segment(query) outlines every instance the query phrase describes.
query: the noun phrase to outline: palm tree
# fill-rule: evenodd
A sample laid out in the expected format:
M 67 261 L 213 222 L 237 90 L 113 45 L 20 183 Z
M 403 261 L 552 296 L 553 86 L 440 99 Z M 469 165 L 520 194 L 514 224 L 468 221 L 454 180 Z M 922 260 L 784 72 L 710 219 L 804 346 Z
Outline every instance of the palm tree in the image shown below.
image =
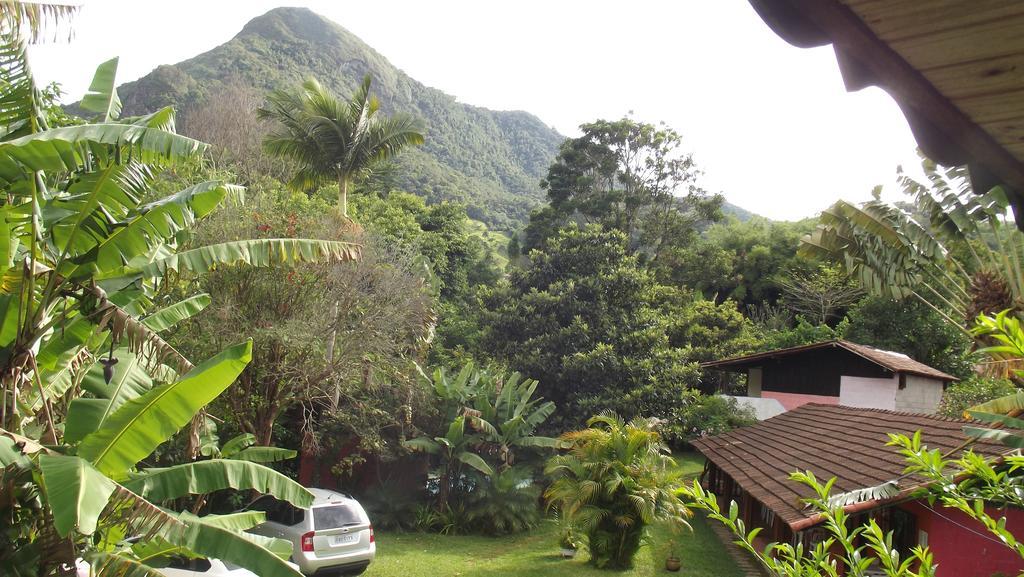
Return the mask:
M 556 456 L 548 461 L 545 472 L 554 479 L 544 494 L 550 506 L 556 506 L 566 523 L 585 535 L 591 555 L 591 563 L 599 567 L 629 569 L 649 525 L 657 520 L 685 526 L 691 513 L 674 493 L 681 483 L 681 473 L 676 469 L 660 436 L 655 430 L 656 420 L 635 419 L 627 424 L 614 414 L 604 414 L 590 418 L 587 429 L 566 433 L 560 439 L 570 447 L 568 453 Z
M 257 111 L 259 118 L 278 122 L 277 126 L 264 140 L 263 146 L 267 153 L 293 161 L 299 166 L 288 186 L 308 193 L 329 182 L 336 181 L 339 187 L 339 209 L 347 218 L 347 193 L 354 176 L 379 162 L 393 158 L 406 146 L 422 144 L 424 139 L 417 122 L 406 114 L 381 115 L 377 98 L 370 94 L 371 79 L 368 74 L 348 100 L 342 101 L 314 79 L 306 80 L 298 91 L 278 90 L 269 94 L 266 107 Z

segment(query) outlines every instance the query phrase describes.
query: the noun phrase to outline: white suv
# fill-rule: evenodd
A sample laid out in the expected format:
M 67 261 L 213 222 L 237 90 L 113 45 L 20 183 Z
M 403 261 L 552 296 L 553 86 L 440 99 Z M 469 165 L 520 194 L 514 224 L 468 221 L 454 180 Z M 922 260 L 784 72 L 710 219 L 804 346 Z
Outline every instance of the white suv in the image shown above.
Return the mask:
M 267 495 L 255 501 L 246 509 L 266 512 L 267 522 L 250 529 L 251 533 L 290 540 L 293 544 L 292 560 L 305 575 L 358 575 L 364 572 L 375 556 L 376 547 L 373 529 L 367 514 L 357 501 L 346 495 L 321 489 L 309 489 L 315 497 L 312 506 L 307 509 L 300 509 Z

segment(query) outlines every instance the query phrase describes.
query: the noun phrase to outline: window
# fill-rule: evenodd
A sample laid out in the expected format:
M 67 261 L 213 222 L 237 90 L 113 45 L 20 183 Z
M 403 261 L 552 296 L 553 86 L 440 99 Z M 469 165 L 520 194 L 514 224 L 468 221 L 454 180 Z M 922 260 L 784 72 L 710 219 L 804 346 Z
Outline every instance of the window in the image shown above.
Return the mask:
M 280 501 L 270 496 L 264 496 L 253 503 L 246 509 L 253 511 L 261 511 L 265 513 L 267 521 L 273 522 L 288 526 L 292 526 L 302 522 L 304 518 L 304 511 L 296 508 L 284 501 Z
M 760 519 L 763 525 L 766 529 L 770 529 L 774 527 L 775 521 L 775 512 L 763 504 L 759 504 L 760 508 Z
M 333 529 L 353 525 L 357 525 L 361 523 L 358 513 L 351 508 L 345 505 L 333 505 L 316 507 L 312 509 L 314 526 L 315 530 Z

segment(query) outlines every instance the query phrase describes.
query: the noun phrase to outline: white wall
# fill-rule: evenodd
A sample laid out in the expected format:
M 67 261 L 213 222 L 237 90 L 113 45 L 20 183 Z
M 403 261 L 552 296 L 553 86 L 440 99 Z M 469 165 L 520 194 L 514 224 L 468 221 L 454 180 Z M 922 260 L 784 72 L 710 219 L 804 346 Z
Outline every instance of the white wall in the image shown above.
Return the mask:
M 762 369 L 758 367 L 748 369 L 748 378 L 747 382 L 748 388 L 748 392 L 747 396 L 752 397 L 762 397 Z
M 839 404 L 844 406 L 893 410 L 897 408 L 897 396 L 899 383 L 897 375 L 890 378 L 870 378 L 847 376 L 843 375 L 840 381 L 840 397 Z
M 895 410 L 920 413 L 933 413 L 937 411 L 943 392 L 943 385 L 941 381 L 922 376 L 906 375 L 906 385 L 904 389 L 897 390 Z

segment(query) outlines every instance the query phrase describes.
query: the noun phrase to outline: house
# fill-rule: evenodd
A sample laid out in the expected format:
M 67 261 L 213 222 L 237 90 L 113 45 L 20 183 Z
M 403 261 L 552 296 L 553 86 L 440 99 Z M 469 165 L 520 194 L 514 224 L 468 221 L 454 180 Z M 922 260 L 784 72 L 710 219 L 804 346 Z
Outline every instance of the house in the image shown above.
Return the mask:
M 777 399 L 787 411 L 808 403 L 814 403 L 926 413 L 934 413 L 937 409 L 945 386 L 957 378 L 900 354 L 842 340 L 834 340 L 814 344 L 776 350 L 701 364 L 705 368 L 747 373 L 747 397 Z
M 698 439 L 692 443 L 707 459 L 701 482 L 722 501 L 723 506 L 734 500 L 747 527 L 762 527 L 766 540 L 812 546 L 826 536 L 821 517 L 804 506 L 801 499 L 813 496 L 810 489 L 788 478 L 793 471 L 811 471 L 821 481 L 836 477 L 833 494 L 845 493 L 895 482 L 889 496 L 853 502 L 845 507 L 854 527 L 874 518 L 885 531 L 893 531 L 894 545 L 904 554 L 916 545 L 929 545 L 938 566 L 937 577 L 989 577 L 996 574 L 1016 575 L 1024 570 L 1024 560 L 973 520 L 959 512 L 910 497 L 911 491 L 923 481 L 917 477 L 903 477 L 905 461 L 894 447 L 887 447 L 888 433 L 920 433 L 928 447 L 946 452 L 962 450 L 964 421 L 923 414 L 819 404 L 807 404 L 764 421 L 720 435 Z M 1024 510 L 1005 509 L 994 516 L 1005 516 L 1008 529 L 1017 535 L 1024 535 Z M 1006 453 L 1005 446 L 979 441 L 972 449 L 989 457 Z
M 997 185 L 1004 185 L 1019 227 L 1024 228 L 1024 122 L 1024 73 L 1024 3 L 1001 0 L 947 0 L 928 2 L 916 0 L 749 0 L 754 9 L 775 33 L 794 46 L 806 48 L 832 44 L 846 89 L 853 92 L 874 85 L 886 90 L 899 104 L 923 153 L 944 166 L 968 166 L 974 190 L 982 193 Z

